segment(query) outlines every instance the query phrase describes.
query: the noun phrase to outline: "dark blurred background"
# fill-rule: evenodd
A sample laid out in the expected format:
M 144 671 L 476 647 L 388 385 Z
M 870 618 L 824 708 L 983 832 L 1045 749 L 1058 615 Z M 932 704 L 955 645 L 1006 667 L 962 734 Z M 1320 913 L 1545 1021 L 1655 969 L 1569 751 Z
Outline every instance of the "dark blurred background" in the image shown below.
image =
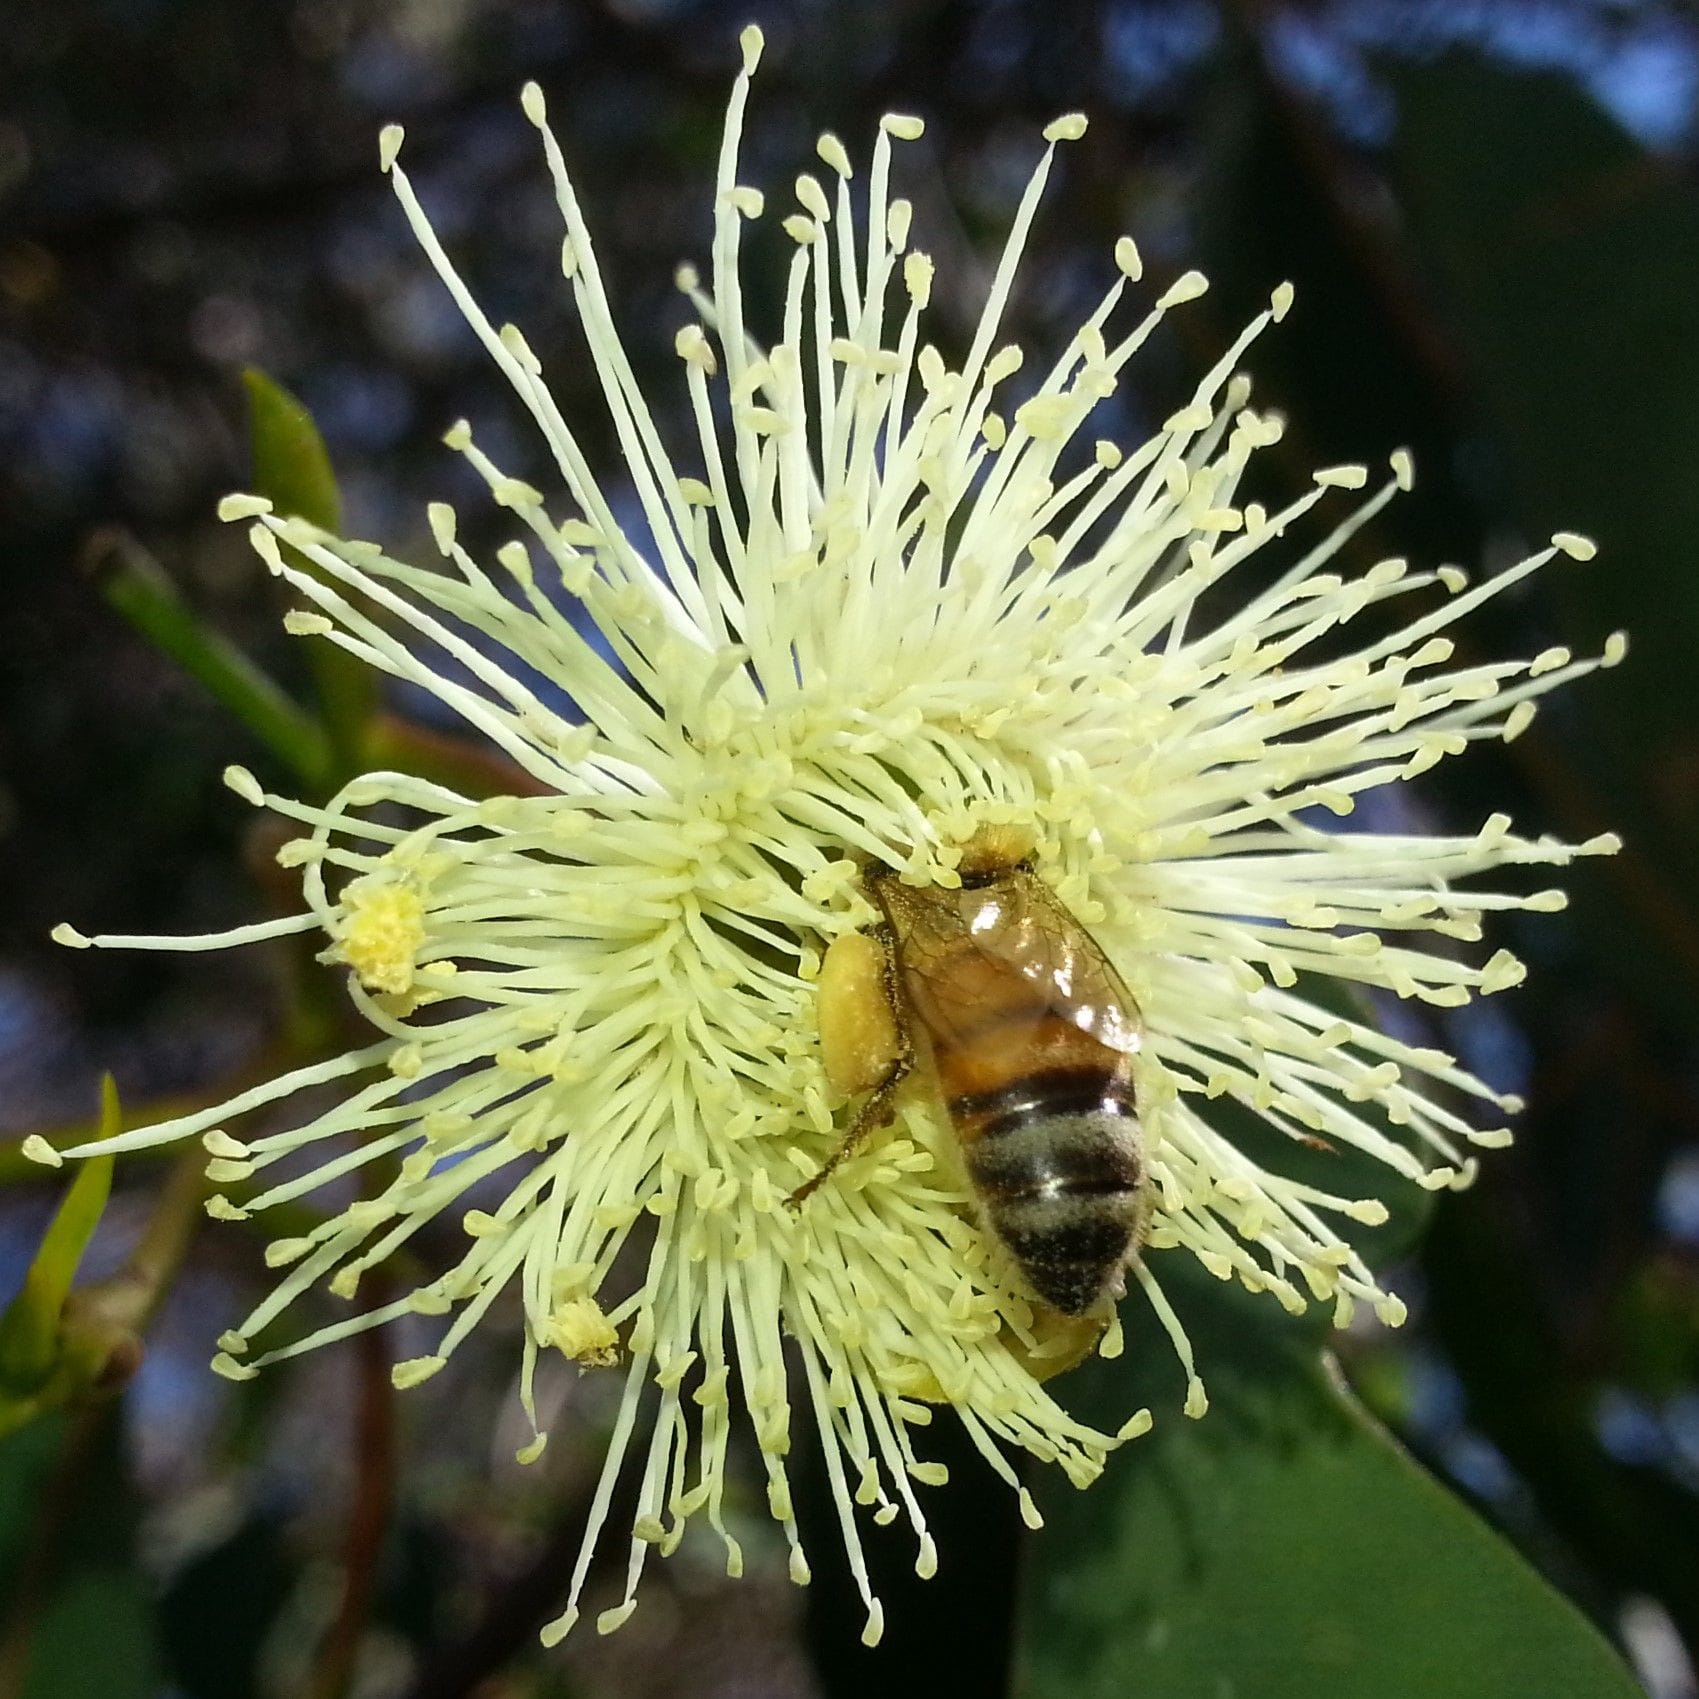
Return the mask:
M 246 812 L 217 782 L 232 759 L 287 784 L 266 751 L 108 605 L 113 558 L 151 555 L 198 613 L 288 683 L 301 669 L 259 566 L 211 509 L 249 476 L 239 368 L 258 364 L 304 399 L 328 439 L 352 532 L 419 549 L 425 499 L 469 494 L 439 435 L 461 413 L 510 472 L 551 483 L 539 449 L 416 249 L 376 167 L 377 127 L 401 119 L 419 192 L 492 319 L 522 322 L 593 443 L 600 416 L 559 283 L 557 214 L 517 87 L 542 82 L 650 397 L 677 423 L 675 263 L 706 254 L 712 161 L 743 22 L 767 27 L 741 177 L 781 192 L 830 127 L 861 157 L 882 111 L 919 111 L 930 127 L 898 168 L 939 275 L 934 335 L 961 341 L 1049 117 L 1086 110 L 1036 229 L 1012 330 L 1039 349 L 1059 345 L 1101 285 L 1114 236 L 1133 231 L 1157 280 L 1201 264 L 1217 287 L 1134 371 L 1113 429 L 1130 435 L 1163 416 L 1280 278 L 1298 283 L 1297 309 L 1252 358 L 1260 396 L 1292 415 L 1281 475 L 1412 446 L 1419 482 L 1364 546 L 1490 568 L 1561 525 L 1597 536 L 1599 561 L 1547 571 L 1473 628 L 1482 651 L 1588 648 L 1630 627 L 1629 663 L 1552 701 L 1526 737 L 1429 774 L 1412 805 L 1427 823 L 1472 828 L 1491 807 L 1574 839 L 1617 828 L 1627 852 L 1577 870 L 1567 914 L 1518 917 L 1496 936 L 1531 961 L 1525 989 L 1445 1022 L 1437 1036 L 1529 1104 L 1518 1143 L 1467 1197 L 1446 1200 L 1398 1284 L 1413 1322 L 1342 1345 L 1363 1397 L 1619 1642 L 1658 1699 L 1692 1699 L 1699 1638 L 1699 651 L 1699 28 L 1685 5 L 1487 0 L 1081 4 L 711 0 L 5 0 L 0 35 L 0 1127 L 20 1135 L 87 1117 L 104 1068 L 135 1106 L 207 1089 L 263 1058 L 280 1018 L 276 965 L 252 954 L 193 958 L 71 954 L 47 943 L 49 927 L 175 932 L 236 923 L 257 912 Z M 0 1555 L 16 1600 L 53 1596 L 20 1687 L 18 1611 L 0 1612 L 0 1681 L 35 1693 L 178 1693 L 204 1699 L 311 1690 L 326 1635 L 352 1631 L 358 1694 L 799 1696 L 822 1691 L 778 1554 L 751 1532 L 751 1578 L 728 1584 L 706 1547 L 653 1567 L 632 1626 L 541 1655 L 529 1635 L 559 1582 L 610 1404 L 593 1377 L 556 1392 L 578 1404 L 539 1475 L 515 1468 L 511 1317 L 394 1408 L 373 1392 L 353 1347 L 294 1363 L 242 1397 L 203 1370 L 210 1343 L 266 1279 L 257 1237 L 203 1233 L 121 1407 L 66 1471 L 48 1437 L 12 1447 L 0 1476 Z M 0 1293 L 16 1282 L 56 1189 L 1 1149 Z M 374 1457 L 394 1481 L 367 1596 L 350 1631 L 343 1563 Z M 129 1162 L 94 1267 L 114 1267 L 146 1207 L 149 1161 Z M 772 306 L 780 248 L 755 242 L 758 307 Z M 68 1602 L 43 1579 L 53 1563 L 89 1580 Z

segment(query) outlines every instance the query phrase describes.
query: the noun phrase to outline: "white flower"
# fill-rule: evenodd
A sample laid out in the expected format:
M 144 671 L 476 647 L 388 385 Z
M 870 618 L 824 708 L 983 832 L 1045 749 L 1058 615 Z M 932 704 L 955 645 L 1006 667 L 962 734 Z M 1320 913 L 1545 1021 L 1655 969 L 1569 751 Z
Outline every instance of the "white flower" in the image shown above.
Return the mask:
M 965 359 L 952 369 L 922 329 L 933 273 L 889 184 L 894 141 L 919 135 L 918 119 L 883 120 L 859 213 L 846 150 L 822 137 L 827 182 L 799 177 L 783 323 L 746 326 L 738 277 L 741 232 L 765 201 L 737 178 L 739 133 L 761 36 L 748 29 L 719 161 L 711 284 L 680 278 L 699 316 L 676 339 L 699 441 L 679 461 L 638 390 L 540 91 L 527 88 L 565 221 L 564 267 L 648 535 L 627 533 L 518 329 L 488 324 L 432 232 L 385 131 L 381 157 L 427 256 L 548 440 L 566 492 L 554 500 L 502 473 L 460 424 L 448 433 L 522 531 L 486 566 L 459 546 L 448 507 L 429 514 L 446 567 L 422 569 L 231 497 L 223 507 L 303 602 L 289 624 L 434 692 L 529 775 L 529 793 L 480 802 L 398 771 L 365 775 L 321 808 L 270 794 L 237 769 L 234 788 L 305 829 L 282 857 L 304 873 L 306 914 L 202 940 L 107 938 L 97 944 L 200 949 L 322 928 L 375 1038 L 217 1107 L 67 1153 L 205 1138 L 221 1217 L 251 1217 L 373 1164 L 397 1165 L 388 1185 L 269 1250 L 284 1274 L 215 1360 L 233 1378 L 394 1316 L 443 1317 L 435 1351 L 395 1369 L 405 1386 L 435 1373 L 503 1291 L 523 1297 L 522 1393 L 528 1412 L 539 1353 L 624 1365 L 625 1392 L 570 1598 L 547 1639 L 567 1631 L 618 1470 L 640 1476 L 622 1623 L 650 1548 L 670 1552 L 699 1511 L 742 1559 L 721 1518 L 728 1434 L 750 1424 L 797 1581 L 808 1578 L 786 1475 L 796 1399 L 821 1436 L 851 1564 L 879 1633 L 854 1507 L 911 1520 L 922 1575 L 937 1561 L 914 1487 L 938 1474 L 920 1455 L 931 1404 L 945 1402 L 1012 1487 L 1006 1448 L 1025 1449 L 1086 1484 L 1147 1413 L 1108 1436 L 1076 1422 L 1040 1383 L 1093 1341 L 1032 1304 L 1006 1256 L 977 1229 L 941 1114 L 918 1101 L 797 1210 L 785 1200 L 829 1153 L 854 1106 L 833 1098 L 820 1066 L 811 985 L 828 941 L 871 920 L 857 857 L 948 884 L 964 842 L 988 823 L 1030 832 L 1043 876 L 1118 966 L 1148 1028 L 1135 1079 L 1148 1147 L 1153 1216 L 1134 1275 L 1187 1369 L 1190 1415 L 1206 1405 L 1184 1332 L 1157 1285 L 1166 1258 L 1184 1253 L 1297 1311 L 1313 1299 L 1401 1316 L 1347 1237 L 1384 1207 L 1304 1186 L 1252 1161 L 1211 1125 L 1212 1098 L 1244 1104 L 1286 1135 L 1358 1147 L 1424 1187 L 1465 1184 L 1475 1148 L 1507 1141 L 1447 1105 L 1515 1108 L 1452 1061 L 1312 1001 L 1308 986 L 1330 978 L 1447 1008 L 1516 983 L 1523 970 L 1504 950 L 1471 960 L 1487 911 L 1561 907 L 1562 896 L 1457 889 L 1466 876 L 1615 847 L 1519 837 L 1501 815 L 1465 837 L 1325 832 L 1315 822 L 1482 739 L 1515 737 L 1545 690 L 1620 655 L 1455 666 L 1446 627 L 1561 552 L 1585 560 L 1592 546 L 1570 535 L 1474 589 L 1457 569 L 1332 571 L 1341 548 L 1411 475 L 1406 457 L 1308 553 L 1282 542 L 1297 516 L 1366 483 L 1362 467 L 1333 468 L 1278 514 L 1236 497 L 1248 461 L 1281 434 L 1234 372 L 1248 343 L 1290 304 L 1285 286 L 1154 438 L 1078 451 L 1093 412 L 1157 322 L 1206 287 L 1189 272 L 1138 315 L 1138 252 L 1123 239 L 1114 284 L 1053 366 L 1022 391 L 998 325 L 1055 150 L 1085 119 L 1052 124 Z M 475 1191 L 460 1262 L 398 1301 L 252 1353 L 248 1346 L 314 1286 L 348 1299 L 365 1271 Z M 222 1126 L 339 1081 L 342 1101 L 242 1143 Z M 1412 611 L 1395 635 L 1338 641 L 1356 615 L 1400 597 Z M 1255 586 L 1235 599 L 1203 594 L 1255 557 Z M 581 723 L 532 689 L 539 675 L 579 704 Z

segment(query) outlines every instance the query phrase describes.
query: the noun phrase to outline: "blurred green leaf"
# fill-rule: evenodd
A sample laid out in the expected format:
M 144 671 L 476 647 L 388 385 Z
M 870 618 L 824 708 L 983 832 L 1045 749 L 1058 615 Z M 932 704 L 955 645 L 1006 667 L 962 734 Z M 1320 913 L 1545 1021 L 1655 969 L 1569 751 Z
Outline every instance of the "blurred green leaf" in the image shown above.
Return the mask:
M 152 1643 L 150 1616 L 141 1578 L 131 1567 L 86 1571 L 71 1578 L 48 1603 L 35 1625 L 21 1699 L 151 1699 L 158 1693 L 158 1671 Z
M 249 367 L 242 374 L 247 397 L 255 492 L 269 499 L 279 514 L 300 518 L 330 533 L 340 530 L 342 500 L 326 447 L 310 412 L 300 400 L 259 369 Z M 367 730 L 378 703 L 377 679 L 367 666 L 333 644 L 315 639 L 308 647 L 320 709 L 345 775 L 359 770 Z M 298 552 L 286 547 L 286 554 L 306 571 L 319 576 L 319 569 Z
M 65 1444 L 67 1417 L 58 1411 L 20 1431 L 0 1437 L 0 1601 L 16 1600 L 18 1572 L 26 1558 L 35 1508 Z
M 0 1318 L 0 1434 L 32 1418 L 55 1393 L 62 1397 L 75 1388 L 77 1364 L 68 1363 L 63 1322 L 65 1307 L 80 1261 L 108 1203 L 114 1162 L 110 1155 L 90 1159 L 79 1168 L 26 1271 L 21 1288 Z M 102 1085 L 101 1134 L 108 1137 L 119 1129 L 121 1116 L 115 1083 L 108 1074 Z M 55 1378 L 66 1384 L 55 1388 Z
M 12 1392 L 32 1392 L 40 1388 L 53 1369 L 63 1307 L 82 1256 L 106 1205 L 115 1159 L 105 1156 L 91 1158 L 79 1168 L 26 1272 L 22 1288 L 0 1318 L 0 1387 Z
M 1041 1499 L 1048 1525 L 1030 1552 L 1020 1680 L 1021 1699 L 1080 1699 L 1137 1694 L 1140 1699 L 1285 1699 L 1499 1699 L 1521 1693 L 1548 1699 L 1635 1699 L 1640 1689 L 1597 1631 L 1488 1527 L 1404 1453 L 1344 1388 L 1312 1318 L 1297 1321 L 1162 1257 L 1155 1266 L 1189 1325 L 1212 1397 L 1208 1416 L 1194 1423 L 1179 1415 L 1178 1375 L 1154 1339 L 1132 1341 L 1123 1360 L 1093 1363 L 1068 1384 L 1070 1408 L 1112 1426 L 1142 1403 L 1157 1413 L 1157 1428 L 1112 1459 L 1106 1478 L 1084 1494 L 1047 1484 Z
M 157 561 L 133 539 L 122 533 L 103 536 L 98 567 L 103 596 L 132 626 L 211 693 L 304 782 L 318 787 L 328 782 L 331 748 L 323 728 L 238 648 L 202 622 L 181 596 Z
M 250 444 L 257 492 L 269 499 L 280 514 L 299 517 L 327 531 L 338 531 L 341 520 L 340 494 L 325 444 L 308 409 L 298 398 L 259 369 L 250 367 L 241 374 L 249 403 Z
M 139 1510 L 117 1407 L 110 1406 L 74 1416 L 56 1416 L 0 1442 L 0 1537 L 10 1549 L 0 1593 L 0 1691 L 26 1699 L 150 1699 L 161 1690 L 147 1582 L 135 1559 L 134 1540 Z
M 1632 978 L 1634 992 L 1686 1020 L 1699 989 L 1699 926 L 1692 909 L 1692 844 L 1699 831 L 1699 718 L 1691 680 L 1699 594 L 1699 206 L 1690 182 L 1646 152 L 1567 76 L 1514 72 L 1469 54 L 1394 69 L 1399 117 L 1391 162 L 1415 251 L 1434 283 L 1447 334 L 1462 354 L 1473 395 L 1504 448 L 1508 491 L 1530 536 L 1564 526 L 1593 534 L 1602 550 L 1595 565 L 1548 573 L 1540 593 L 1553 599 L 1555 635 L 1588 647 L 1625 625 L 1635 644 L 1628 664 L 1576 712 L 1564 698 L 1547 712 L 1564 715 L 1560 745 L 1534 741 L 1524 758 L 1546 766 L 1535 775 L 1581 824 L 1619 828 L 1631 852 L 1577 906 L 1582 922 L 1595 928 L 1605 966 Z M 1623 914 L 1636 915 L 1644 951 L 1622 949 Z

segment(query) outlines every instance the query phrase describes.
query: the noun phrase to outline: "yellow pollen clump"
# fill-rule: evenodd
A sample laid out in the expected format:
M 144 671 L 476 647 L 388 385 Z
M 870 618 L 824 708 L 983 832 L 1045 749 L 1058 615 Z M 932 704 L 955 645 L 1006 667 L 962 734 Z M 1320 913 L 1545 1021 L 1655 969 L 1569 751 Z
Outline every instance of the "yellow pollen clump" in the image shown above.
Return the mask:
M 425 938 L 423 897 L 411 887 L 393 882 L 365 884 L 356 882 L 341 897 L 345 920 L 340 940 L 340 954 L 368 990 L 402 995 L 412 987 L 417 953 Z
M 562 1303 L 551 1315 L 548 1326 L 550 1340 L 563 1354 L 583 1367 L 605 1367 L 614 1365 L 619 1359 L 618 1333 L 594 1299 L 586 1297 Z

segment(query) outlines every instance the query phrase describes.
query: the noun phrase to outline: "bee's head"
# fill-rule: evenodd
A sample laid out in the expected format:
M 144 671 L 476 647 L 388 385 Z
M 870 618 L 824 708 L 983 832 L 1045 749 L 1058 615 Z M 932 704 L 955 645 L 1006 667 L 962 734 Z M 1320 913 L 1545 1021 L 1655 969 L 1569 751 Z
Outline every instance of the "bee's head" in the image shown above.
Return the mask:
M 1017 826 L 987 826 L 981 828 L 962 847 L 958 870 L 964 886 L 970 889 L 986 885 L 1014 870 L 1030 870 L 1036 842 L 1031 829 Z

